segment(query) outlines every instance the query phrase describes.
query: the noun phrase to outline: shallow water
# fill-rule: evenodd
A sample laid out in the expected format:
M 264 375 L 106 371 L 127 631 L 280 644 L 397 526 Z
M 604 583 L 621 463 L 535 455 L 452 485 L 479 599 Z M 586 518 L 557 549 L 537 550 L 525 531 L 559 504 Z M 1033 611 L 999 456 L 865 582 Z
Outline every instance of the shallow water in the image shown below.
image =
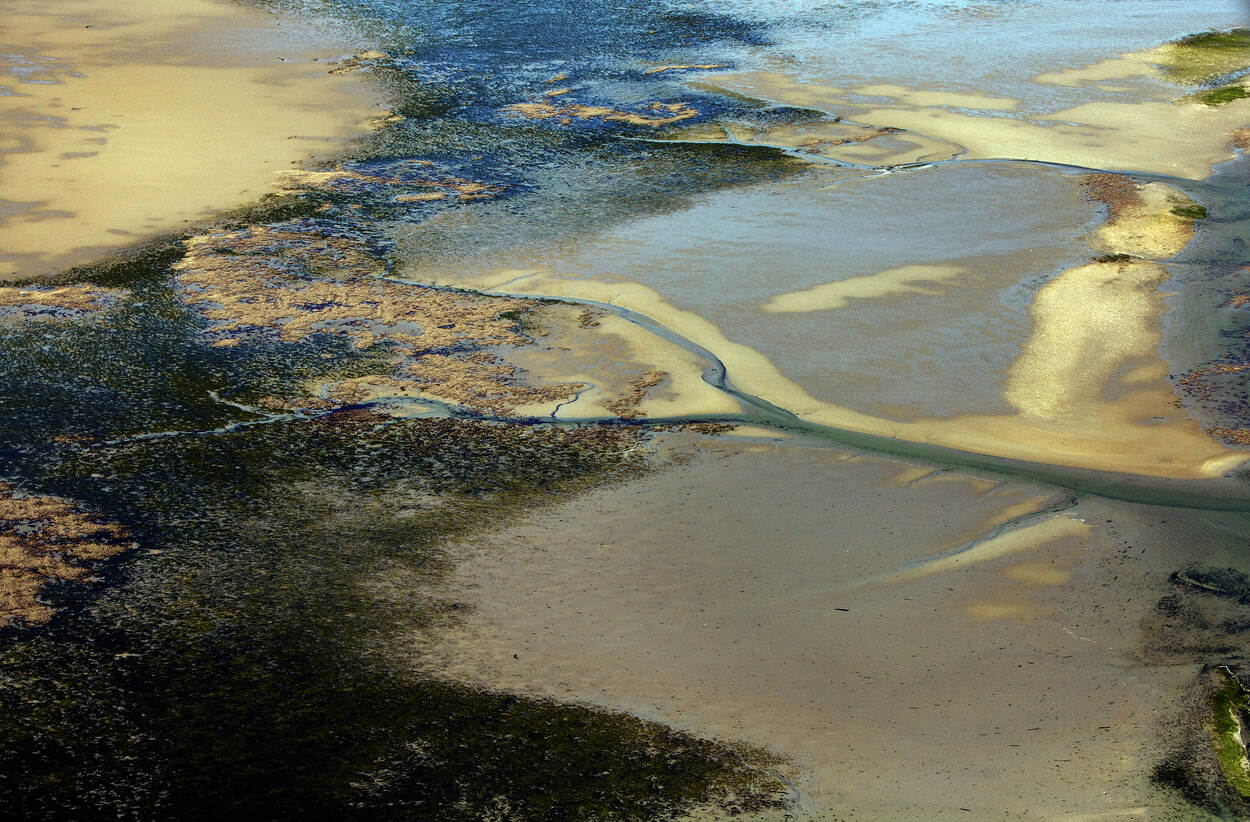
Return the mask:
M 512 251 L 502 256 L 407 272 L 408 276 L 470 286 L 484 282 L 475 272 L 509 268 L 544 271 L 563 278 L 638 283 L 653 289 L 680 310 L 693 312 L 721 328 L 730 339 L 758 350 L 817 398 L 888 417 L 940 416 L 1007 409 L 1000 398 L 1004 376 L 1028 334 L 1027 308 L 1040 284 L 1055 272 L 1082 260 L 1090 251 L 1079 238 L 1094 227 L 1094 205 L 1085 201 L 1075 178 L 1024 167 L 980 165 L 973 168 L 941 167 L 878 178 L 826 179 L 819 171 L 795 180 L 704 196 L 680 212 L 631 221 L 564 250 L 549 247 Z M 909 265 L 955 267 L 962 272 L 947 281 L 919 279 L 910 292 L 886 289 L 871 298 L 851 299 L 844 308 L 775 314 L 766 309 L 773 297 Z M 420 245 L 424 239 L 419 227 L 405 243 Z M 1001 203 L 1016 204 L 1004 214 Z

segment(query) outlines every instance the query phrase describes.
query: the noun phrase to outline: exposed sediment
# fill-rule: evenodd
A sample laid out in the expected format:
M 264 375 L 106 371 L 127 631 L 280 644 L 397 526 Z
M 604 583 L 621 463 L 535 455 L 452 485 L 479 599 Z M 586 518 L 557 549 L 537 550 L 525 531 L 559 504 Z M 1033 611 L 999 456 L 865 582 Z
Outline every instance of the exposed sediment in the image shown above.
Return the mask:
M 1015 158 L 1116 171 L 1145 171 L 1203 179 L 1214 165 L 1230 157 L 1228 134 L 1245 123 L 1250 110 L 1250 101 L 1233 98 L 1218 106 L 1204 105 L 1200 99 L 1176 99 L 1162 88 L 1154 97 L 1128 102 L 1093 100 L 1057 111 L 1024 111 L 1020 100 L 883 84 L 837 87 L 778 73 L 746 72 L 711 76 L 703 81 L 710 87 L 781 104 L 804 107 L 872 126 L 899 128 L 956 146 L 956 154 L 964 159 Z M 1148 56 L 1128 54 L 1087 69 L 1041 74 L 1033 82 L 1080 88 L 1114 78 L 1150 74 L 1154 72 Z
M 1005 374 L 1000 397 L 1015 413 L 979 414 L 897 421 L 823 401 L 743 339 L 733 339 L 694 310 L 679 307 L 665 295 L 641 283 L 567 276 L 558 268 L 511 269 L 466 278 L 471 285 L 484 290 L 609 303 L 635 311 L 716 356 L 724 365 L 732 386 L 818 425 L 1032 462 L 1170 478 L 1211 478 L 1245 461 L 1244 454 L 1210 438 L 1196 421 L 1177 409 L 1177 397 L 1166 381 L 1167 367 L 1158 352 L 1164 303 L 1158 288 L 1170 275 L 1159 262 L 1181 251 L 1192 237 L 1202 207 L 1173 187 L 1099 174 L 1087 178 L 1088 196 L 1107 205 L 1107 219 L 1085 239 L 1093 260 L 1056 274 L 1037 291 L 1030 309 L 1034 326 Z M 767 307 L 834 307 L 849 297 L 881 296 L 920 287 L 916 281 L 945 279 L 942 272 L 903 269 L 884 272 L 880 278 L 850 279 L 805 293 L 780 295 Z
M 503 109 L 508 114 L 534 120 L 556 120 L 563 125 L 570 125 L 576 120 L 596 120 L 637 126 L 658 127 L 672 124 L 697 117 L 700 112 L 685 103 L 670 103 L 654 102 L 646 106 L 641 112 L 619 109 L 608 106 L 543 101 L 539 102 L 513 104 Z
M 321 52 L 334 52 L 338 43 L 288 20 L 283 30 L 274 30 L 270 16 L 241 4 L 194 0 L 132 3 L 123 8 L 104 0 L 67 0 L 34 12 L 21 0 L 0 2 L 10 51 L 0 59 L 0 72 L 13 77 L 13 88 L 0 95 L 0 131 L 5 134 L 0 195 L 0 280 L 46 274 L 157 235 L 184 229 L 187 223 L 251 201 L 270 190 L 273 170 L 337 151 L 348 137 L 366 132 L 365 120 L 376 111 L 369 92 L 355 80 L 308 72 Z
M 850 306 L 853 300 L 901 294 L 933 294 L 937 285 L 972 274 L 965 267 L 944 265 L 908 265 L 858 277 L 852 277 L 798 291 L 776 295 L 763 305 L 764 312 L 785 313 L 837 309 Z
M 39 625 L 48 622 L 54 614 L 54 608 L 39 598 L 47 583 L 56 580 L 78 582 L 89 581 L 93 575 L 92 563 L 111 558 L 133 547 L 126 528 L 95 515 L 70 501 L 54 497 L 25 495 L 13 484 L 0 482 L 0 626 L 7 624 Z

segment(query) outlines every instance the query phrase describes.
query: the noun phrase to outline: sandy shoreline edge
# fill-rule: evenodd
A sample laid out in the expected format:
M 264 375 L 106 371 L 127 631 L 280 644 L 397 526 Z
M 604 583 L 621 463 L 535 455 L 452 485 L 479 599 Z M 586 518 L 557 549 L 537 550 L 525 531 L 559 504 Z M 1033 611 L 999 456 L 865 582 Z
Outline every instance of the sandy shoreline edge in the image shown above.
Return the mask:
M 339 153 L 345 141 L 366 131 L 368 119 L 380 113 L 375 98 L 354 75 L 329 75 L 327 62 L 352 51 L 355 44 L 297 22 L 220 0 L 141 0 L 121 8 L 101 0 L 72 0 L 47 8 L 29 0 L 2 0 L 0 7 L 6 20 L 5 54 L 0 73 L 0 280 L 41 275 L 81 263 L 256 199 L 271 190 L 275 172 L 314 158 Z

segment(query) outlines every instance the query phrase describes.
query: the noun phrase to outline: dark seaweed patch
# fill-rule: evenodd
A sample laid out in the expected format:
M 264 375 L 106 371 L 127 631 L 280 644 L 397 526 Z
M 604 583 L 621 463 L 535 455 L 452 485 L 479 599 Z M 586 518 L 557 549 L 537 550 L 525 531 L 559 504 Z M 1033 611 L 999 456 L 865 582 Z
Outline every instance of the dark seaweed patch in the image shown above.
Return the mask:
M 1250 576 L 1233 567 L 1195 566 L 1177 570 L 1169 578 L 1174 590 L 1159 599 L 1153 611 L 1142 621 L 1143 653 L 1147 660 L 1160 665 L 1199 664 L 1204 669 L 1191 688 L 1187 689 L 1179 718 L 1169 723 L 1166 734 L 1168 748 L 1152 771 L 1152 780 L 1162 788 L 1179 793 L 1189 804 L 1217 814 L 1245 814 L 1250 808 L 1240 783 L 1225 777 L 1234 771 L 1230 759 L 1235 752 L 1229 732 L 1230 708 L 1236 700 L 1244 714 L 1244 695 L 1235 675 L 1244 675 L 1249 666 L 1247 635 L 1250 630 Z
M 1234 568 L 1203 567 L 1187 569 L 1173 573 L 1170 578 L 1171 582 L 1199 592 L 1232 599 L 1242 605 L 1250 605 L 1250 577 Z
M 20 819 L 664 819 L 701 802 L 717 802 L 726 814 L 782 804 L 776 761 L 763 752 L 700 739 L 622 714 L 467 689 L 421 676 L 420 644 L 461 610 L 438 595 L 441 576 L 456 560 L 455 541 L 528 508 L 631 473 L 625 430 L 506 427 L 451 420 L 392 421 L 359 407 L 310 420 L 269 421 L 216 400 L 291 396 L 315 377 L 371 372 L 375 353 L 317 333 L 293 345 L 251 336 L 232 347 L 211 349 L 171 279 L 170 268 L 183 254 L 177 237 L 66 276 L 129 291 L 117 307 L 91 323 L 55 321 L 0 332 L 0 449 L 6 472 L 35 492 L 67 495 L 126 524 L 141 548 L 102 570 L 106 583 L 91 590 L 51 585 L 46 596 L 64 609 L 46 630 L 0 632 L 0 817 Z M 550 88 L 545 80 L 565 72 L 620 107 L 675 100 L 672 80 L 639 76 L 637 62 L 712 62 L 691 43 L 763 42 L 763 29 L 724 17 L 673 13 L 666 4 L 422 4 L 385 0 L 276 0 L 268 5 L 327 11 L 384 43 L 388 59 L 368 62 L 402 118 L 360 141 L 352 150 L 358 165 L 374 168 L 403 157 L 432 161 L 441 172 L 504 187 L 508 196 L 471 204 L 481 217 L 473 240 L 426 220 L 459 202 L 396 206 L 394 189 L 368 186 L 273 196 L 222 217 L 225 227 L 264 225 L 352 236 L 382 255 L 397 224 L 420 226 L 412 238 L 424 253 L 497 248 L 576 234 L 651 211 L 677 208 L 701 191 L 795 173 L 804 166 L 761 148 L 649 145 L 612 126 L 562 132 L 499 120 L 500 107 Z M 746 105 L 711 95 L 689 95 L 707 118 Z
M 70 434 L 100 441 L 143 432 L 211 429 L 247 418 L 246 414 L 213 398 L 292 393 L 293 387 L 316 377 L 346 377 L 376 372 L 379 352 L 357 351 L 345 341 L 319 335 L 297 346 L 262 340 L 234 349 L 210 349 L 201 332 L 205 322 L 190 316 L 168 280 L 167 256 L 160 256 L 160 281 L 152 267 L 126 273 L 131 291 L 118 307 L 91 321 L 64 320 L 17 324 L 0 329 L 0 449 L 40 448 L 55 437 Z
M 1189 35 L 1175 41 L 1175 45 L 1191 48 L 1240 51 L 1246 49 L 1250 49 L 1250 29 L 1237 28 L 1224 31 L 1211 31 Z
M 1174 215 L 1189 219 L 1197 220 L 1206 218 L 1208 213 L 1206 208 L 1198 203 L 1173 206 L 1169 211 Z
M 1216 107 L 1240 99 L 1250 97 L 1250 91 L 1245 86 L 1237 85 L 1231 85 L 1196 94 L 1195 99 L 1208 106 Z
M 54 591 L 51 596 L 80 596 L 45 632 L 9 633 L 0 649 L 0 812 L 9 818 L 268 819 L 483 819 L 660 819 L 698 802 L 717 801 L 728 809 L 776 806 L 784 795 L 771 758 L 761 752 L 699 739 L 625 715 L 474 690 L 421 677 L 417 642 L 402 642 L 455 617 L 458 609 L 438 596 L 438 579 L 455 559 L 455 540 L 527 508 L 637 470 L 621 456 L 631 436 L 619 429 L 523 428 L 448 420 L 386 422 L 374 414 L 345 412 L 314 421 L 277 423 L 239 433 L 145 441 L 75 452 L 53 465 L 33 458 L 21 467 L 29 485 L 89 502 L 124 518 L 142 549 L 111 571 L 111 588 L 97 597 Z M 396 584 L 396 597 L 376 592 Z
M 1175 753 L 1153 768 L 1151 774 L 1152 781 L 1165 788 L 1179 793 L 1187 802 L 1211 812 L 1218 812 L 1220 807 L 1209 799 L 1208 781 L 1182 753 Z
M 1208 31 L 1187 36 L 1168 45 L 1163 53 L 1162 70 L 1171 80 L 1191 85 L 1213 85 L 1232 79 L 1242 73 L 1250 64 L 1250 29 L 1236 28 L 1225 31 Z
M 1234 692 L 1244 697 L 1236 680 L 1221 666 L 1206 665 L 1197 676 L 1188 690 L 1175 727 L 1169 728 L 1169 748 L 1151 771 L 1151 781 L 1160 788 L 1177 794 L 1195 811 L 1201 811 L 1219 818 L 1246 818 L 1250 805 L 1238 786 L 1231 784 L 1226 775 L 1224 759 L 1231 755 L 1219 747 L 1219 730 L 1222 724 L 1225 729 L 1232 720 L 1227 714 L 1229 700 Z
M 1209 697 L 1214 751 L 1218 760 L 1228 788 L 1245 798 L 1250 799 L 1250 774 L 1245 767 L 1246 745 L 1241 741 L 1243 728 L 1250 728 L 1250 713 L 1247 709 L 1247 693 L 1237 678 L 1224 667 L 1216 671 L 1217 686 Z

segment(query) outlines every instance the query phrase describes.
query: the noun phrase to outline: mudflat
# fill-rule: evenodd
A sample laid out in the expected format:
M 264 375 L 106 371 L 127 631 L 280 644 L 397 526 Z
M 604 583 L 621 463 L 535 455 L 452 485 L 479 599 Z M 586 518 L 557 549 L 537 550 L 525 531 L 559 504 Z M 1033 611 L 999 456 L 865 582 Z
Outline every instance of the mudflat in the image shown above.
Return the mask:
M 796 812 L 804 819 L 1058 819 L 1185 818 L 1186 809 L 1147 779 L 1165 743 L 1164 728 L 1182 712 L 1175 693 L 1194 675 L 1187 666 L 1149 664 L 1142 624 L 1172 587 L 1167 575 L 1188 562 L 1226 560 L 1239 554 L 1232 539 L 1172 542 L 1194 515 L 1076 495 L 1002 476 L 953 472 L 784 441 L 693 442 L 671 435 L 654 444 L 669 466 L 647 477 L 605 488 L 474 541 L 447 594 L 467 610 L 461 626 L 442 636 L 411 638 L 422 669 L 499 689 L 621 709 L 703 735 L 744 739 L 789 757 L 798 767 Z

